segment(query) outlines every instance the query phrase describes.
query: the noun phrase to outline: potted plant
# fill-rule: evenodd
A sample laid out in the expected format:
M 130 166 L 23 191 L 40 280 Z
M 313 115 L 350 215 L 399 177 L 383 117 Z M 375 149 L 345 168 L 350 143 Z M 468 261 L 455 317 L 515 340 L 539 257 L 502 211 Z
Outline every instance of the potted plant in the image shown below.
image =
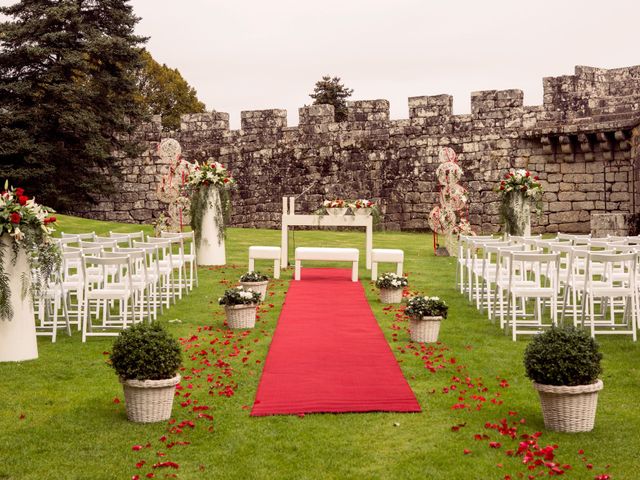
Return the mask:
M 603 387 L 603 383 L 598 377 L 602 371 L 601 363 L 602 355 L 595 340 L 585 331 L 572 326 L 553 327 L 534 337 L 527 347 L 524 354 L 524 364 L 527 377 L 533 381 L 533 386 L 539 393 L 545 427 L 553 431 L 566 432 L 580 432 L 591 431 L 594 426 L 598 394 Z
M 376 285 L 380 290 L 380 299 L 382 303 L 389 304 L 400 303 L 402 299 L 403 288 L 408 286 L 408 277 L 400 276 L 394 273 L 383 273 L 376 281 Z
M 180 376 L 177 372 L 181 364 L 181 350 L 179 342 L 169 335 L 158 322 L 152 324 L 140 323 L 122 331 L 114 342 L 110 356 L 110 365 L 116 372 L 123 386 L 127 416 L 130 421 L 141 423 L 159 422 L 170 418 L 176 385 L 180 382 Z
M 39 296 L 46 287 L 53 273 L 59 270 L 61 263 L 61 251 L 51 238 L 56 220 L 52 210 L 37 203 L 25 193 L 24 189 L 10 187 L 7 181 L 0 193 L 0 361 L 20 361 L 38 358 L 35 321 L 32 299 Z
M 329 215 L 336 215 L 334 216 L 344 215 L 348 209 L 345 200 L 341 199 L 336 199 L 334 200 L 325 200 L 323 203 L 323 207 Z
M 224 305 L 227 319 L 228 326 L 233 329 L 252 328 L 255 326 L 257 306 L 260 301 L 260 293 L 250 290 L 240 286 L 234 288 L 226 290 L 221 298 L 219 298 L 219 304 Z
M 264 301 L 266 294 L 267 288 L 269 281 L 269 277 L 266 275 L 256 271 L 251 271 L 244 274 L 240 277 L 240 285 L 246 289 L 249 290 L 260 293 L 260 300 Z
M 404 313 L 410 318 L 410 337 L 412 341 L 432 343 L 437 342 L 441 320 L 447 318 L 448 310 L 448 305 L 438 297 L 416 296 L 409 300 Z

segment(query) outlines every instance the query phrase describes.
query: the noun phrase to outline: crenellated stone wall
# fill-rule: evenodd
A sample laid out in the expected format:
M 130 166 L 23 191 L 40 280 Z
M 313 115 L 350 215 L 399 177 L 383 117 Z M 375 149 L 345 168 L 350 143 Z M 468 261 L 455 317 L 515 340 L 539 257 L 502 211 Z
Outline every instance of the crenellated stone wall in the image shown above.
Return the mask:
M 139 222 L 148 222 L 160 213 L 154 190 L 165 168 L 156 154 L 157 143 L 166 136 L 178 139 L 186 159 L 203 160 L 210 156 L 228 165 L 239 184 L 233 195 L 234 211 L 232 222 L 235 226 L 276 228 L 280 226 L 281 197 L 308 191 L 297 200 L 297 212 L 314 212 L 325 198 L 372 198 L 381 202 L 384 226 L 389 229 L 427 229 L 427 214 L 437 202 L 437 183 L 434 177 L 440 147 L 449 146 L 455 150 L 465 171 L 462 183 L 470 190 L 469 219 L 478 231 L 490 232 L 499 230 L 499 199 L 493 188 L 509 167 L 527 168 L 539 175 L 545 187 L 543 215 L 534 221 L 534 232 L 589 232 L 590 216 L 595 213 L 634 213 L 640 209 L 640 66 L 610 70 L 577 66 L 574 75 L 544 79 L 544 100 L 542 106 L 524 106 L 522 90 L 478 91 L 471 95 L 471 114 L 453 115 L 451 95 L 409 97 L 409 119 L 390 120 L 388 100 L 349 101 L 347 121 L 333 122 L 333 106 L 317 105 L 300 108 L 300 125 L 288 128 L 286 110 L 244 111 L 241 115 L 241 130 L 230 130 L 228 114 L 217 112 L 183 116 L 180 132 L 162 132 L 158 118 L 141 129 L 139 137 L 149 148 L 140 158 L 122 160 L 123 180 L 116 195 L 104 197 L 91 210 L 75 213 L 100 219 Z

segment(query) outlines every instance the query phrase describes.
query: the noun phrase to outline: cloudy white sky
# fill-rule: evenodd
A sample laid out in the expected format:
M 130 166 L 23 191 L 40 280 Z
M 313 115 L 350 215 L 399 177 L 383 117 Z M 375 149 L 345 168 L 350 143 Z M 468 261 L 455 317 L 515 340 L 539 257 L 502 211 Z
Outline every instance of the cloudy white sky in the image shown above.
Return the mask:
M 517 88 L 525 91 L 525 104 L 539 104 L 542 100 L 542 77 L 571 74 L 576 64 L 610 68 L 640 64 L 637 21 L 640 16 L 640 2 L 633 0 L 606 2 L 591 0 L 531 0 L 527 1 L 467 0 L 324 0 L 317 2 L 297 0 L 130 0 L 135 12 L 141 18 L 137 32 L 150 37 L 147 48 L 158 61 L 179 69 L 209 108 L 230 113 L 232 128 L 238 128 L 241 109 L 287 108 L 289 125 L 297 125 L 299 107 L 309 103 L 314 83 L 324 74 L 340 76 L 346 85 L 354 89 L 353 99 L 389 99 L 392 118 L 408 118 L 407 97 L 445 93 L 454 95 L 454 113 L 468 113 L 470 92 L 475 90 Z M 14 3 L 9 0 L 0 0 L 0 4 Z

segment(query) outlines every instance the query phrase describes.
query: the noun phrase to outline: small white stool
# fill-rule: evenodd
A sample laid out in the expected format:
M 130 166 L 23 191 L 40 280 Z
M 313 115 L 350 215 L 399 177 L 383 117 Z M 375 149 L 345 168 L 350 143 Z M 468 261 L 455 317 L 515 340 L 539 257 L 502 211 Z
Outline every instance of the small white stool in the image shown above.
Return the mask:
M 325 261 L 343 261 L 352 263 L 352 282 L 358 282 L 359 250 L 354 248 L 335 248 L 313 247 L 297 247 L 295 250 L 295 272 L 294 276 L 295 280 L 300 280 L 301 276 L 302 260 Z
M 397 249 L 372 249 L 372 260 L 371 277 L 373 281 L 377 280 L 378 270 L 378 263 L 386 262 L 389 263 L 397 263 L 396 272 L 399 276 L 403 275 L 403 268 L 404 254 L 403 250 Z
M 274 261 L 274 278 L 279 280 L 281 267 L 280 261 L 281 255 L 281 248 L 272 246 L 249 246 L 249 256 L 248 271 L 255 271 L 255 260 L 258 259 L 262 260 L 265 259 Z

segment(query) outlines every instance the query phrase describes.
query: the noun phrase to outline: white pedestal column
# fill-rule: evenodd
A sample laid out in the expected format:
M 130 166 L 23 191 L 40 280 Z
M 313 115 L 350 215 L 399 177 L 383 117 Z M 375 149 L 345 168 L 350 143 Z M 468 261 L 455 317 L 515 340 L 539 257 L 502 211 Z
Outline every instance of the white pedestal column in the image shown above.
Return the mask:
M 12 244 L 13 240 L 6 234 L 0 237 L 2 245 L 4 272 L 8 274 L 10 292 L 11 290 L 10 302 L 12 306 L 13 316 L 12 320 L 0 320 L 0 362 L 17 361 L 36 359 L 38 355 L 34 311 L 30 295 L 22 296 L 22 279 L 24 274 L 29 279 L 30 271 L 24 250 L 20 249 L 15 266 L 12 261 L 13 255 Z
M 219 238 L 218 229 L 218 220 L 215 214 L 220 208 L 221 199 L 217 188 L 210 188 L 207 204 L 207 208 L 204 213 L 201 228 L 201 239 L 197 249 L 197 259 L 198 265 L 204 266 L 219 265 L 226 265 L 225 245 L 224 238 Z

